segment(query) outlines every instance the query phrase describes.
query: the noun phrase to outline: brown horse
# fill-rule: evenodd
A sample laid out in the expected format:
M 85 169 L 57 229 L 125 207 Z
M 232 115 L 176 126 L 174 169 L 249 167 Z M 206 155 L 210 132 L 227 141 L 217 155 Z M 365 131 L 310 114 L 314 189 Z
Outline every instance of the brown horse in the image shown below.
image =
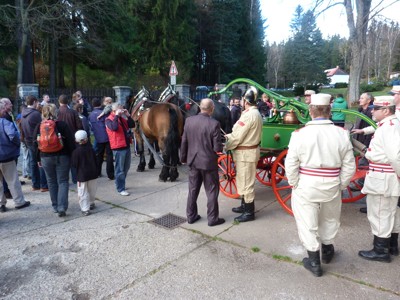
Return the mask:
M 181 112 L 176 105 L 169 103 L 157 103 L 147 100 L 143 100 L 132 110 L 132 118 L 136 121 L 135 136 L 137 143 L 137 151 L 140 156 L 140 160 L 137 171 L 144 171 L 146 163 L 144 153 L 144 142 L 142 133 L 148 141 L 148 146 L 157 142 L 162 155 L 163 165 L 161 172 L 159 176 L 160 181 L 167 181 L 169 177 L 171 182 L 175 181 L 179 175 L 177 168 L 179 160 L 179 153 L 180 141 L 183 130 L 183 117 Z M 154 168 L 154 158 L 152 152 L 148 168 Z

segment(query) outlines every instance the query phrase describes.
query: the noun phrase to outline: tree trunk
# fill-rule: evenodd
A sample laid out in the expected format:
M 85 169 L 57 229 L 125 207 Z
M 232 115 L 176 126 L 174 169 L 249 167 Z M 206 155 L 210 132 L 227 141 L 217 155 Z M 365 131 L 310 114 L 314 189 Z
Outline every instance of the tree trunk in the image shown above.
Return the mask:
M 25 48 L 23 56 L 23 68 L 22 79 L 22 83 L 34 83 L 34 71 L 33 73 L 34 68 L 33 57 L 33 52 L 32 45 L 30 41 L 30 37 L 28 33 L 27 35 Z
M 58 82 L 58 87 L 63 88 L 65 87 L 64 75 L 64 71 L 63 66 L 64 68 L 63 59 L 63 54 L 62 50 L 60 50 L 62 47 L 62 42 L 60 41 L 58 41 L 58 48 L 56 53 L 57 55 L 57 73 L 58 77 L 57 84 Z
M 57 59 L 57 48 L 58 42 L 57 40 L 53 38 L 50 42 L 50 48 L 49 69 L 49 88 L 50 96 L 53 97 L 57 97 L 56 92 L 56 87 L 57 81 L 56 83 L 57 62 L 56 57 Z
M 346 10 L 347 22 L 349 30 L 349 38 L 351 50 L 350 68 L 350 72 L 348 94 L 348 102 L 351 103 L 355 102 L 359 97 L 360 85 L 361 77 L 365 59 L 366 47 L 366 40 L 371 4 L 372 0 L 356 0 L 355 6 L 357 10 L 356 23 L 355 20 L 353 8 L 351 0 L 345 0 L 343 4 L 344 4 Z
M 355 103 L 359 98 L 360 92 L 360 88 L 361 76 L 364 64 L 365 58 L 365 48 L 359 45 L 357 41 L 353 41 L 351 49 L 352 53 L 350 68 L 349 86 L 348 91 L 348 99 L 349 103 Z
M 72 61 L 71 65 L 72 69 L 72 75 L 71 73 L 72 78 L 71 79 L 73 90 L 76 91 L 77 89 L 77 80 L 76 63 L 76 57 L 74 52 L 73 50 L 72 57 Z

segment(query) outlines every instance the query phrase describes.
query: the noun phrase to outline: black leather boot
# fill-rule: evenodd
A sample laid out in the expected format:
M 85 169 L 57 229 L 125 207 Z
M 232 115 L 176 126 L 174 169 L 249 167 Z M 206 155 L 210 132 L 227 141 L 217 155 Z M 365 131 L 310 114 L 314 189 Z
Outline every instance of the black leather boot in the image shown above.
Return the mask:
M 243 222 L 252 221 L 255 219 L 254 208 L 254 202 L 250 202 L 252 203 L 245 203 L 244 206 L 244 212 L 240 216 L 235 218 L 234 220 L 239 222 Z
M 390 254 L 395 256 L 399 256 L 398 241 L 398 237 L 399 233 L 392 233 L 390 239 L 390 245 L 389 252 Z
M 231 208 L 233 209 L 231 210 L 235 213 L 242 213 L 240 214 L 244 213 L 245 203 L 245 202 L 243 198 L 241 198 L 241 205 L 238 207 Z
M 321 256 L 322 263 L 327 264 L 329 264 L 331 261 L 334 255 L 334 247 L 332 244 L 326 245 L 322 244 L 321 251 L 322 255 Z
M 389 252 L 389 248 L 390 238 L 382 238 L 375 236 L 374 235 L 373 249 L 369 251 L 359 251 L 359 256 L 365 259 L 370 260 L 384 262 L 390 263 L 392 261 L 391 260 Z
M 309 257 L 303 259 L 303 264 L 306 269 L 310 271 L 313 275 L 317 277 L 321 277 L 322 275 L 322 271 L 320 257 L 320 251 L 314 251 L 316 252 L 311 251 L 307 251 Z

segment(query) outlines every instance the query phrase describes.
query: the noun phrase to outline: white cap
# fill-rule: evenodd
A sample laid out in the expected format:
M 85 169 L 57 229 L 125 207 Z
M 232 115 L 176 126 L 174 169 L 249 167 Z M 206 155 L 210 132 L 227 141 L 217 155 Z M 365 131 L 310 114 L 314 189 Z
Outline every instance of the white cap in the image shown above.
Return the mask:
M 77 143 L 79 143 L 87 139 L 87 132 L 83 130 L 78 130 L 75 134 L 75 139 Z
M 310 105 L 330 105 L 331 95 L 329 94 L 320 93 L 318 94 L 312 94 L 311 96 L 311 100 Z
M 312 95 L 316 93 L 315 92 L 314 90 L 307 90 L 304 92 L 304 96 L 308 95 Z
M 393 106 L 395 105 L 394 101 L 394 97 L 392 96 L 376 96 L 374 99 L 374 101 L 373 106 L 376 107 L 389 106 Z

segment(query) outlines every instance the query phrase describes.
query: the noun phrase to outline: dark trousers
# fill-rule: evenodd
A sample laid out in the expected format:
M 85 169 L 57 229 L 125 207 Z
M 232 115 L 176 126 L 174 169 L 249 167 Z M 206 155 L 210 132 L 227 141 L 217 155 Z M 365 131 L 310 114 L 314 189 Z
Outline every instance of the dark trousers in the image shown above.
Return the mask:
M 97 161 L 98 175 L 100 176 L 101 174 L 102 166 L 104 158 L 104 153 L 106 153 L 106 170 L 107 176 L 109 179 L 113 179 L 114 177 L 113 153 L 110 147 L 110 143 L 108 142 L 106 143 L 97 143 L 96 146 L 96 157 Z
M 208 223 L 214 223 L 218 220 L 219 214 L 218 198 L 219 192 L 219 181 L 218 170 L 201 170 L 191 167 L 189 170 L 189 190 L 187 202 L 187 217 L 188 221 L 194 220 L 198 213 L 197 204 L 197 200 L 200 190 L 202 183 L 204 183 L 204 186 L 207 197 L 207 213 Z
M 31 158 L 30 161 L 31 174 L 32 182 L 32 187 L 35 188 L 46 188 L 47 190 L 48 186 L 46 176 L 44 171 L 43 168 L 38 166 L 37 158 L 36 158 L 35 154 L 35 150 L 33 146 L 28 146 L 28 150 Z

